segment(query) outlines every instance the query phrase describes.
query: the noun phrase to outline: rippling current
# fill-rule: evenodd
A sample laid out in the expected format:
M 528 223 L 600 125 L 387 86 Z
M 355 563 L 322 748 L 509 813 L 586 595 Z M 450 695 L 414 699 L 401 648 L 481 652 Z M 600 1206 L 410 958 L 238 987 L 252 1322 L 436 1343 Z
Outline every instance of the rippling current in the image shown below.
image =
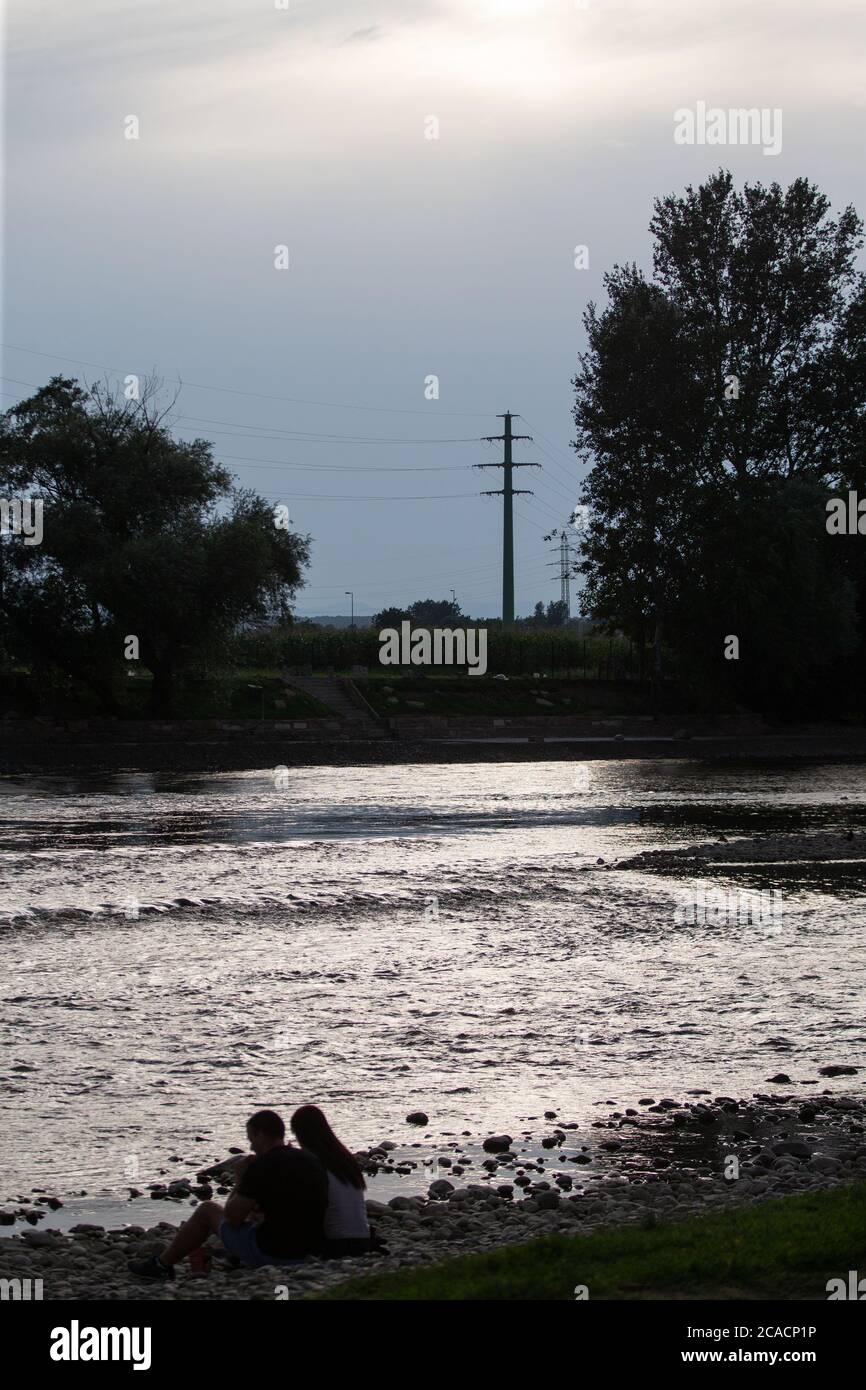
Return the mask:
M 866 825 L 866 769 L 835 764 L 765 767 L 672 761 L 291 769 L 276 787 L 270 771 L 215 775 L 10 778 L 0 782 L 0 949 L 3 958 L 0 1085 L 4 1190 L 123 1191 L 132 1171 L 145 1182 L 172 1153 L 216 1153 L 242 1141 L 244 1119 L 254 1107 L 320 1102 L 352 1147 L 406 1134 L 406 1112 L 423 1108 L 435 1132 L 497 1129 L 552 1108 L 584 1124 L 596 1102 L 682 1093 L 688 1087 L 746 1095 L 780 1069 L 806 1079 L 824 1062 L 864 1063 L 864 881 L 858 869 L 836 878 L 822 865 L 774 879 L 772 870 L 727 870 L 734 892 L 776 891 L 771 921 L 677 910 L 697 889 L 692 880 L 618 869 L 613 862 L 642 850 L 734 835 Z M 791 1043 L 781 1059 L 774 1038 Z

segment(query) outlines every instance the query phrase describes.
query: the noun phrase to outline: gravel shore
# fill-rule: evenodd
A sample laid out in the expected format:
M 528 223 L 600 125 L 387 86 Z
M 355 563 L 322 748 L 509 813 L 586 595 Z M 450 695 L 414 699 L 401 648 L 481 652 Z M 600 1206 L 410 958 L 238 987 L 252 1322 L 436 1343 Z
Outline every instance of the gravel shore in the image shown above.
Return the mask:
M 794 1081 L 781 1072 L 766 1079 L 778 1094 L 757 1091 L 749 1101 L 691 1091 L 680 1097 L 645 1097 L 625 1108 L 612 1101 L 599 1102 L 599 1118 L 584 1130 L 556 1112 L 545 1112 L 544 1128 L 456 1140 L 436 1146 L 432 1180 L 424 1190 L 367 1205 L 377 1233 L 388 1245 L 388 1254 L 327 1261 L 313 1259 L 289 1269 L 231 1270 L 216 1263 L 209 1275 L 194 1274 L 183 1261 L 172 1284 L 156 1285 L 136 1280 L 127 1270 L 127 1260 L 161 1250 L 177 1227 L 165 1221 L 110 1230 L 94 1225 L 75 1226 L 69 1234 L 31 1227 L 0 1241 L 0 1278 L 41 1279 L 46 1300 L 267 1300 L 302 1297 L 360 1273 L 397 1269 L 557 1232 L 576 1233 L 604 1225 L 675 1220 L 703 1212 L 866 1179 L 866 1097 L 822 1091 L 819 1080 Z M 395 1143 L 387 1141 L 358 1156 L 370 1174 L 388 1167 Z M 819 1069 L 827 1080 L 863 1070 L 845 1063 Z
M 859 863 L 866 865 L 866 832 L 860 829 L 844 833 L 816 830 L 788 833 L 773 833 L 707 842 L 677 848 L 644 851 L 632 857 L 618 860 L 610 867 L 667 873 L 698 872 L 718 868 L 758 865 L 790 865 L 824 863 L 830 865 L 841 863 L 854 867 Z

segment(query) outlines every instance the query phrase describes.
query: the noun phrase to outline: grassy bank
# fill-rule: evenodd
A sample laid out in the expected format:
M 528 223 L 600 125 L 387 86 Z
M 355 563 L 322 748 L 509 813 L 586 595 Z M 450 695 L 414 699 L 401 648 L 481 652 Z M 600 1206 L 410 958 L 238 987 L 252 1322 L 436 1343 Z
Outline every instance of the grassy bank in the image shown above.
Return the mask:
M 512 677 L 502 683 L 489 675 L 477 677 L 455 674 L 394 673 L 387 668 L 366 678 L 355 678 L 355 682 L 372 707 L 382 716 L 424 714 L 466 716 L 523 717 L 535 715 L 621 715 L 641 711 L 646 700 L 637 684 L 588 682 L 567 678 Z
M 866 1274 L 866 1183 L 820 1192 L 796 1195 L 678 1223 L 601 1229 L 585 1236 L 552 1236 L 478 1255 L 463 1256 L 430 1265 L 354 1280 L 337 1286 L 321 1297 L 345 1300 L 574 1300 L 576 1285 L 586 1285 L 589 1299 L 826 1299 L 829 1278 L 847 1279 L 849 1269 Z
M 331 712 L 315 698 L 285 686 L 278 671 L 255 668 L 245 668 L 207 677 L 188 677 L 179 684 L 172 717 L 179 719 L 253 719 L 276 720 L 314 719 L 328 716 Z M 80 682 L 69 681 L 52 687 L 39 682 L 36 677 L 20 671 L 8 684 L 0 704 L 5 710 L 65 718 L 101 717 L 103 710 L 94 692 Z M 136 663 L 124 683 L 118 682 L 116 690 L 116 714 L 119 719 L 138 720 L 148 718 L 152 687 L 152 674 Z
M 352 678 L 372 707 L 382 716 L 424 714 L 511 717 L 572 714 L 616 717 L 651 713 L 652 701 L 648 688 L 635 681 L 580 679 L 574 677 L 518 675 L 499 682 L 491 672 L 475 677 L 456 672 L 405 670 L 373 666 L 363 676 L 356 672 Z M 222 718 L 300 719 L 326 716 L 331 712 L 315 698 L 285 685 L 280 668 L 239 667 L 208 676 L 188 675 L 177 683 L 172 717 L 181 719 Z M 71 718 L 98 717 L 103 710 L 96 693 L 81 682 L 62 681 L 52 686 L 23 670 L 0 680 L 0 713 L 12 711 Z M 147 719 L 153 684 L 150 671 L 136 663 L 115 682 L 116 715 L 123 719 Z M 672 688 L 663 702 L 659 713 L 688 716 Z M 349 675 L 351 669 L 316 667 L 310 673 Z

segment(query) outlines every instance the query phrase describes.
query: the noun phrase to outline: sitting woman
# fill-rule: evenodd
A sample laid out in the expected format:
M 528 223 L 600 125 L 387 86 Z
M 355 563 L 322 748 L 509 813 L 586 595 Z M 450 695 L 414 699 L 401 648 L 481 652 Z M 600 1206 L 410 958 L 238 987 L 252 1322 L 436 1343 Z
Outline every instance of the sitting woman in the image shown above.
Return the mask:
M 367 1216 L 364 1196 L 366 1185 L 360 1165 L 335 1135 L 322 1111 L 314 1105 L 305 1105 L 296 1110 L 291 1119 L 291 1128 L 301 1147 L 314 1155 L 326 1170 L 328 1181 L 328 1200 L 324 1224 L 324 1255 L 332 1257 L 365 1253 L 384 1249 L 381 1243 L 372 1235 Z

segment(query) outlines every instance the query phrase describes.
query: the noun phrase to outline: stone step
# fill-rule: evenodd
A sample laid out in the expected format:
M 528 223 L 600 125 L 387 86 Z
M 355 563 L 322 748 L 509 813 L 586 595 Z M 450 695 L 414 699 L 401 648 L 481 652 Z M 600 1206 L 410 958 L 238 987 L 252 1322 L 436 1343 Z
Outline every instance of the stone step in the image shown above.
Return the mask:
M 386 725 L 364 707 L 359 698 L 356 703 L 341 680 L 334 676 L 317 676 L 301 673 L 282 676 L 283 682 L 290 687 L 310 695 L 324 705 L 357 734 L 376 739 L 390 738 L 390 732 Z

